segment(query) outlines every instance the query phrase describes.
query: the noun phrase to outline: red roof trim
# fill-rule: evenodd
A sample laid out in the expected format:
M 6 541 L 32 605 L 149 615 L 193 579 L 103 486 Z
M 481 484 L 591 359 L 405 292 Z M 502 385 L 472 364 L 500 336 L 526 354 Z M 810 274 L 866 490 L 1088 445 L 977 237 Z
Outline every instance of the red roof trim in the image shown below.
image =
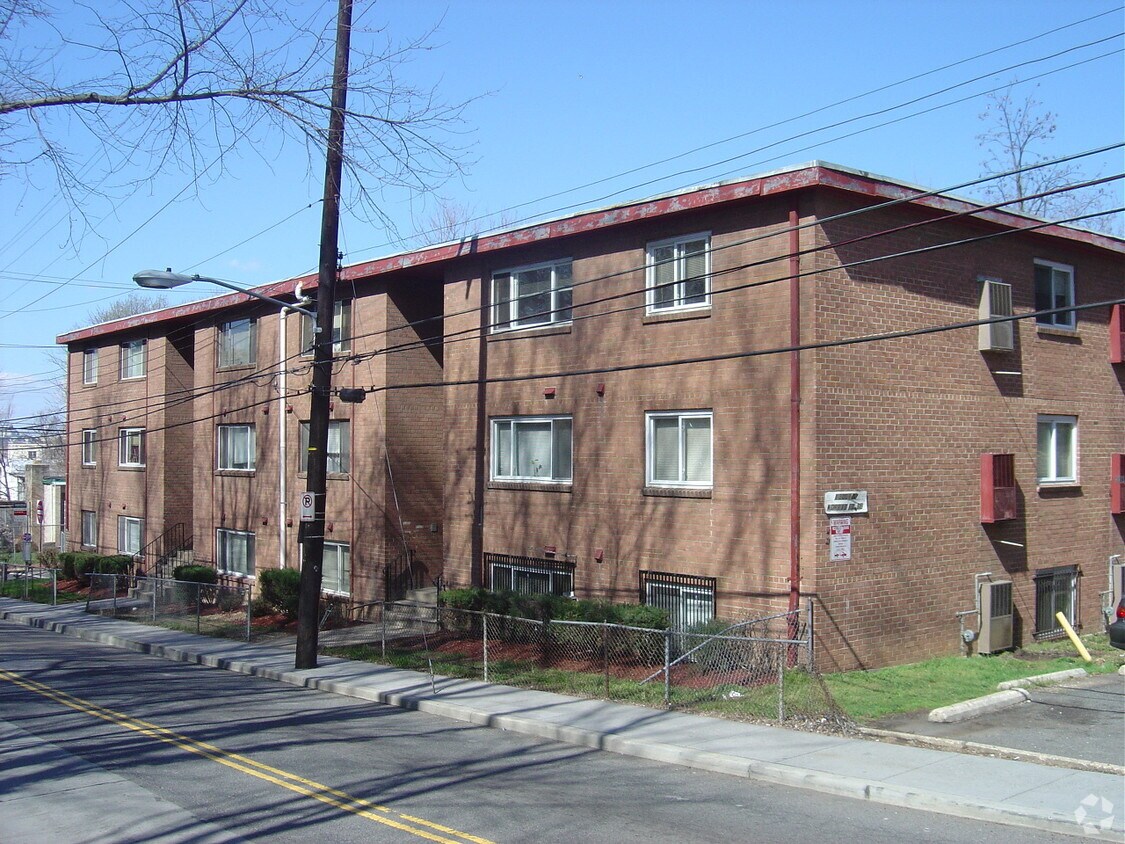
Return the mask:
M 480 255 L 534 243 L 752 197 L 774 195 L 812 187 L 829 187 L 882 200 L 909 199 L 926 191 L 865 174 L 818 164 L 798 169 L 746 179 L 736 182 L 688 190 L 682 193 L 576 215 L 497 234 L 422 249 L 343 267 L 341 280 L 353 281 L 416 267 L 438 264 L 470 255 Z M 162 322 L 199 317 L 254 300 L 234 293 L 200 301 L 84 328 L 57 336 L 56 343 L 68 344 L 119 333 Z M 1112 238 L 1060 226 L 1048 226 L 1036 231 L 1041 233 L 1125 254 L 1125 243 Z M 315 273 L 253 288 L 258 292 L 275 298 L 291 295 L 298 282 L 308 291 L 316 287 Z M 970 201 L 940 195 L 918 198 L 916 204 L 947 212 L 966 211 L 978 206 Z M 996 210 L 981 211 L 978 217 L 1008 227 L 1024 226 L 1029 218 Z

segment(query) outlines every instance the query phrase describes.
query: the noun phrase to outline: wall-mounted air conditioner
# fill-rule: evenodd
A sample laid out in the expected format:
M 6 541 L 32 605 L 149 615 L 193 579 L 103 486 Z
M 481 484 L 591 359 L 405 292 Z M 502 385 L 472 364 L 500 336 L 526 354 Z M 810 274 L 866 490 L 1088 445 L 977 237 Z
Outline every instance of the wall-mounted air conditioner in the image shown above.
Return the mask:
M 991 279 L 981 279 L 982 285 L 977 318 L 983 319 L 1013 316 L 1011 285 L 1003 282 Z M 1010 351 L 1014 349 L 1014 321 L 978 325 L 978 351 Z
M 1018 494 L 1015 480 L 1014 463 L 1014 454 L 987 453 L 981 455 L 980 474 L 980 520 L 983 525 L 1016 518 L 1018 511 Z
M 979 586 L 980 618 L 981 624 L 978 642 L 978 654 L 989 654 L 1012 648 L 1013 644 L 1013 614 L 1012 585 L 1011 581 L 980 581 Z
M 1110 512 L 1116 515 L 1125 514 L 1125 453 L 1111 453 L 1110 482 Z

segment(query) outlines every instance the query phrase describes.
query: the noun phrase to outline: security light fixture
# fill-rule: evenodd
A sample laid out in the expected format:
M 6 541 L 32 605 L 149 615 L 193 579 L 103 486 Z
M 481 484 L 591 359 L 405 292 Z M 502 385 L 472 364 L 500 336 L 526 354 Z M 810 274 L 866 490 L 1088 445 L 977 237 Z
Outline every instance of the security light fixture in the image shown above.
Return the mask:
M 157 270 L 144 270 L 134 274 L 133 281 L 142 288 L 163 290 L 172 289 L 196 281 L 211 283 L 275 305 L 285 310 L 300 313 L 313 319 L 315 324 L 316 314 L 305 308 L 258 293 L 253 290 L 223 280 L 197 275 L 189 275 L 173 272 L 169 268 L 163 271 Z

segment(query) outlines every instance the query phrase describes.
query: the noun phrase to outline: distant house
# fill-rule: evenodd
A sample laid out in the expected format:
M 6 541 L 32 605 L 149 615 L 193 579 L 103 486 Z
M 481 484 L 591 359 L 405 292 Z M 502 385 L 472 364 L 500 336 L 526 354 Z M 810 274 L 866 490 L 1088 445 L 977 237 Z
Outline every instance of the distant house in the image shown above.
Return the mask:
M 362 405 L 334 401 L 330 433 L 324 589 L 359 603 L 394 596 L 410 584 L 478 585 L 659 604 L 682 626 L 812 604 L 819 664 L 826 669 L 884 665 L 959 650 L 961 627 L 984 632 L 984 650 L 1058 634 L 1057 610 L 1080 628 L 1098 629 L 1103 597 L 1125 552 L 1122 465 L 1125 442 L 1122 348 L 1125 241 L 996 210 L 835 165 L 816 163 L 347 266 L 334 316 L 335 386 L 367 389 Z M 136 553 L 177 544 L 235 577 L 300 563 L 296 532 L 309 408 L 309 325 L 237 294 L 70 332 L 57 339 L 69 348 L 69 533 L 73 546 Z M 285 298 L 304 277 L 257 288 Z

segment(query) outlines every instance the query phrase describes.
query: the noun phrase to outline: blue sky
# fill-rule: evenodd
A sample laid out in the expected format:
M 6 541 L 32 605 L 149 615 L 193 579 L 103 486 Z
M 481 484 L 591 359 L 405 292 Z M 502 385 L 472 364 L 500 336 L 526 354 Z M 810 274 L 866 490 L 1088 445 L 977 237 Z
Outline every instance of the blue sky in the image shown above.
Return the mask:
M 1017 79 L 1016 96 L 1031 92 L 1057 115 L 1057 135 L 1048 153 L 1062 155 L 1121 141 L 1125 132 L 1124 14 L 1120 0 L 1048 2 L 1037 0 L 790 2 L 575 0 L 569 2 L 356 0 L 359 27 L 384 27 L 392 37 L 416 37 L 438 24 L 433 46 L 404 69 L 412 84 L 436 87 L 450 101 L 470 100 L 457 142 L 465 145 L 466 173 L 440 187 L 437 196 L 483 216 L 515 220 L 595 207 L 820 158 L 937 189 L 977 177 L 984 156 L 977 141 L 988 91 Z M 309 164 L 302 149 L 266 136 L 225 161 L 223 175 L 191 189 L 187 172 L 160 173 L 127 197 L 83 204 L 91 225 L 77 242 L 68 242 L 68 211 L 49 182 L 0 178 L 5 224 L 0 230 L 0 284 L 8 294 L 0 308 L 0 411 L 9 397 L 15 417 L 48 408 L 56 365 L 47 348 L 56 335 L 86 323 L 89 310 L 135 288 L 129 279 L 137 269 L 168 266 L 255 285 L 309 271 L 317 262 L 323 164 Z M 344 212 L 340 240 L 349 263 L 415 246 L 438 200 L 435 195 L 384 194 L 380 210 L 394 221 L 397 232 Z M 1027 39 L 1024 43 L 792 121 L 807 112 Z M 1120 172 L 1121 150 L 1087 163 L 1090 174 Z M 170 294 L 170 304 L 202 298 L 221 291 L 199 284 Z M 332 15 L 335 2 L 299 2 L 307 14 Z M 832 128 L 826 126 L 887 108 L 888 112 Z M 59 1 L 57 19 L 65 24 L 69 3 Z M 909 114 L 952 102 L 919 117 Z M 1121 205 L 1121 182 L 1111 186 Z

